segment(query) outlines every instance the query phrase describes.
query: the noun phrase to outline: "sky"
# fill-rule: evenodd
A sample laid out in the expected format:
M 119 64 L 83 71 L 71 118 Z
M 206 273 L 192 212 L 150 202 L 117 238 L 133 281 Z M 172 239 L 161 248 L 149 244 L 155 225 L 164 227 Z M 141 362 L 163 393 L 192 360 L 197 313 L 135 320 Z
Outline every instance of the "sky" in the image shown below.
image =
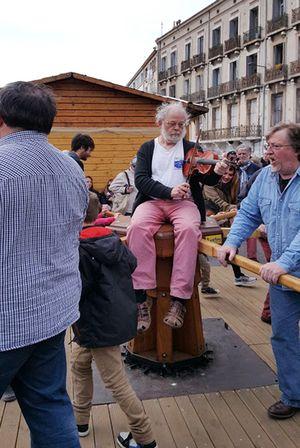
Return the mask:
M 0 26 L 1 51 L 0 56 L 0 86 L 19 80 L 32 80 L 67 72 L 75 72 L 119 84 L 125 85 L 135 73 L 152 51 L 155 44 L 155 39 L 170 30 L 176 20 L 185 20 L 210 4 L 212 0 L 106 0 L 53 0 L 49 2 L 34 0 L 4 0 L 1 5 Z

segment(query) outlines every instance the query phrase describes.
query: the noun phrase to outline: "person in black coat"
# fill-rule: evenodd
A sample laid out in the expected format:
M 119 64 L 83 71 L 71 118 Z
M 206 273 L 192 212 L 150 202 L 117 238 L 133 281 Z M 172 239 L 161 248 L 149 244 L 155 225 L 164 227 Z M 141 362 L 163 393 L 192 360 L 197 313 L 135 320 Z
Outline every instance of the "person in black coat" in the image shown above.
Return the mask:
M 79 269 L 81 274 L 82 288 L 80 303 L 80 319 L 72 326 L 75 335 L 72 350 L 72 371 L 74 391 L 73 405 L 79 433 L 82 437 L 88 435 L 90 413 L 92 404 L 93 384 L 91 363 L 93 358 L 105 385 L 112 393 L 115 399 L 127 417 L 131 432 L 120 433 L 118 437 L 118 444 L 125 447 L 129 446 L 133 438 L 141 448 L 155 448 L 156 446 L 149 419 L 146 414 L 140 401 L 129 384 L 124 368 L 121 356 L 120 345 L 135 337 L 137 325 L 137 307 L 131 277 L 132 273 L 136 267 L 136 259 L 130 251 L 110 229 L 98 227 L 93 225 L 101 208 L 96 193 L 89 193 L 90 199 L 83 230 L 80 235 L 80 245 L 79 249 L 80 259 Z
M 227 169 L 227 165 L 219 160 L 215 166 L 213 172 L 205 175 L 199 173 L 196 177 L 189 179 L 184 175 L 183 167 L 187 153 L 195 144 L 184 139 L 188 116 L 187 111 L 180 102 L 165 103 L 157 109 L 156 121 L 160 129 L 160 135 L 155 139 L 143 144 L 138 152 L 135 173 L 135 185 L 138 190 L 131 223 L 127 233 L 127 239 L 128 245 L 138 260 L 138 266 L 133 275 L 133 281 L 138 303 L 138 332 L 146 331 L 151 324 L 150 301 L 146 296 L 145 290 L 156 288 L 156 254 L 153 236 L 164 222 L 169 222 L 174 225 L 174 252 L 172 274 L 170 287 L 171 301 L 170 308 L 163 320 L 165 324 L 173 328 L 179 328 L 183 325 L 186 300 L 191 298 L 193 288 L 197 254 L 198 240 L 201 235 L 199 210 L 204 209 L 204 203 L 201 184 L 215 185 Z M 205 214 L 201 219 L 205 220 Z

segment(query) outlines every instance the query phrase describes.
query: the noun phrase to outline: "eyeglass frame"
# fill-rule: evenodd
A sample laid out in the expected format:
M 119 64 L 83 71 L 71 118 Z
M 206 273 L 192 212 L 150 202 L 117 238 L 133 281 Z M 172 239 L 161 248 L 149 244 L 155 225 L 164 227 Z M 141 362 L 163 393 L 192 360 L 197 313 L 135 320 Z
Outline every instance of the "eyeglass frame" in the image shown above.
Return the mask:
M 267 150 L 271 148 L 272 148 L 276 150 L 277 150 L 284 147 L 288 147 L 290 146 L 291 148 L 291 144 L 277 144 L 271 143 L 271 144 L 267 142 L 265 143 L 264 144 L 264 148 Z
M 182 129 L 187 126 L 189 122 L 188 121 L 180 122 L 174 122 L 166 120 L 164 120 L 164 123 L 168 124 L 166 125 L 173 128 L 177 126 Z

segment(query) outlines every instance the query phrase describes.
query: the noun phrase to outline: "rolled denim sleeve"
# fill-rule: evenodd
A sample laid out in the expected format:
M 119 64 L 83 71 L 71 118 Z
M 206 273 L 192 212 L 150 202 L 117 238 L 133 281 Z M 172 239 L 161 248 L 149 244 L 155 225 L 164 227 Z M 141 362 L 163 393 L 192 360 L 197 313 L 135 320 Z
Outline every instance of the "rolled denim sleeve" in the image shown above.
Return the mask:
M 226 241 L 226 245 L 238 248 L 242 243 L 246 239 L 250 236 L 257 227 L 262 223 L 262 219 L 258 203 L 258 199 L 260 188 L 261 181 L 260 183 L 258 178 L 252 186 L 249 192 L 247 197 L 242 201 L 240 209 L 234 221 L 229 234 Z

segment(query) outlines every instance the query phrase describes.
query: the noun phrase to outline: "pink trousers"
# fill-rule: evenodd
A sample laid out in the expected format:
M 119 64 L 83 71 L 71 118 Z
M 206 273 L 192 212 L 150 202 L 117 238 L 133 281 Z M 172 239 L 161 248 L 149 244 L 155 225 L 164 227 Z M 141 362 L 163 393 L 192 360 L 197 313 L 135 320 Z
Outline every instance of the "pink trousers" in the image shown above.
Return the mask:
M 156 255 L 154 237 L 155 234 L 163 223 L 170 222 L 174 227 L 174 252 L 173 265 L 170 288 L 170 293 L 172 296 L 184 299 L 190 299 L 193 289 L 194 280 L 197 257 L 197 251 L 198 241 L 201 235 L 200 226 L 200 216 L 197 206 L 190 200 L 151 200 L 143 203 L 137 207 L 132 218 L 131 224 L 127 233 L 127 240 L 129 248 L 137 258 L 138 265 L 132 276 L 134 289 L 152 289 L 156 288 Z

